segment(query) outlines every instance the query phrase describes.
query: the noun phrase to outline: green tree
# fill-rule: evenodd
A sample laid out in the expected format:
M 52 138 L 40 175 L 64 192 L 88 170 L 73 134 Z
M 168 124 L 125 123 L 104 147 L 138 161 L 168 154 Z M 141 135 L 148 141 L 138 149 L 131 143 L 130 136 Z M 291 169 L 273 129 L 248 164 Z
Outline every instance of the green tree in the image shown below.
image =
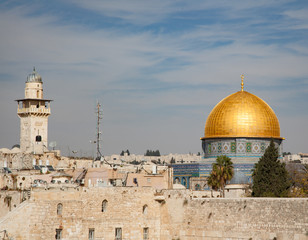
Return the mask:
M 232 179 L 234 171 L 233 170 L 233 164 L 230 158 L 224 155 L 220 156 L 218 156 L 215 163 L 213 163 L 212 167 L 212 171 L 208 180 L 208 185 L 212 187 L 212 189 L 216 190 L 219 189 L 222 193 L 223 198 L 225 195 L 224 191 L 226 183 Z
M 215 175 L 216 175 L 216 171 L 215 173 L 214 171 L 212 175 L 211 173 L 207 180 L 207 183 L 210 187 L 211 185 L 211 195 L 213 198 L 213 190 L 217 191 L 219 188 L 219 184 L 218 180 Z
M 152 150 L 147 150 L 145 154 L 145 156 L 161 156 L 159 150 L 154 151 Z
M 158 150 L 155 151 L 155 156 L 161 156 L 160 151 Z
M 290 163 L 286 165 L 286 168 L 288 172 L 291 185 L 290 190 L 289 196 L 292 197 L 308 197 L 308 165 L 304 165 L 299 163 Z
M 149 156 L 150 153 L 148 149 L 144 155 L 146 156 Z
M 285 157 L 283 156 L 291 155 L 291 152 L 283 152 L 282 156 Z
M 288 195 L 288 191 L 290 187 L 289 177 L 285 167 L 285 164 L 280 162 L 278 159 L 278 150 L 275 146 L 273 140 L 271 140 L 270 144 L 265 151 L 264 155 L 260 159 L 255 165 L 253 170 L 252 179 L 253 177 L 252 196 L 255 197 L 284 197 Z

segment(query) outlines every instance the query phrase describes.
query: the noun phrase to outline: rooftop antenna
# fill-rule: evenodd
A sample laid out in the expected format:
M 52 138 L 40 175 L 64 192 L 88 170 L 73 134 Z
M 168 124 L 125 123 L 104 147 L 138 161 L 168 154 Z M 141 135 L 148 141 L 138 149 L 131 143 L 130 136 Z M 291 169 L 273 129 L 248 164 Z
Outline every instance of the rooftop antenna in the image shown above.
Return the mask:
M 100 124 L 102 117 L 101 104 L 97 101 L 96 111 L 97 117 L 97 136 L 96 140 L 97 148 L 96 160 L 100 160 L 102 156 L 100 149 L 101 149 L 101 139 Z
M 97 151 L 97 155 L 95 160 L 98 160 L 106 162 L 108 165 L 112 167 L 112 165 L 103 157 L 100 148 L 101 150 L 101 136 L 100 125 L 102 117 L 102 115 L 101 104 L 97 101 L 96 109 L 97 119 L 97 130 L 96 139 Z

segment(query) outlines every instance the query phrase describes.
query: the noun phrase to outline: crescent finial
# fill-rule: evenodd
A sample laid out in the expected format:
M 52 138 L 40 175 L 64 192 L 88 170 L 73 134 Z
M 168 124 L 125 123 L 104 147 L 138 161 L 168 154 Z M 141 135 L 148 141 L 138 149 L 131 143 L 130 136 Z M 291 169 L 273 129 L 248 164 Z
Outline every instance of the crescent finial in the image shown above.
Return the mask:
M 241 91 L 244 91 L 244 76 L 242 73 L 241 78 Z

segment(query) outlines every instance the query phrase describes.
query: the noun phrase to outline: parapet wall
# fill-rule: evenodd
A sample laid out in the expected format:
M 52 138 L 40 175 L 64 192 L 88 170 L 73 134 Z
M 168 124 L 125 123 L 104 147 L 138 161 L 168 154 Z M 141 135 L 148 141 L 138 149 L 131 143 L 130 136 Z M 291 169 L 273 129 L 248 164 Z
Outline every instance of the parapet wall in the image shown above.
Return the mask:
M 85 188 L 63 191 L 35 191 L 31 193 L 31 198 L 23 203 L 0 220 L 0 230 L 7 230 L 8 234 L 16 240 L 27 239 L 31 240 L 42 239 L 55 239 L 56 229 L 62 229 L 62 239 L 89 239 L 89 229 L 94 229 L 96 240 L 103 240 L 115 239 L 115 228 L 122 228 L 122 239 L 138 240 L 143 238 L 144 229 L 148 229 L 149 239 L 154 240 L 167 240 L 176 239 L 180 240 L 227 239 L 291 239 L 301 240 L 308 239 L 308 199 L 247 198 L 241 199 L 211 199 L 201 195 L 195 195 L 191 190 L 168 190 L 157 192 L 151 188 L 132 188 L 124 187 L 114 188 Z M 62 213 L 57 215 L 57 206 L 60 202 L 63 206 Z M 102 204 L 103 200 L 107 200 L 107 206 L 103 211 Z

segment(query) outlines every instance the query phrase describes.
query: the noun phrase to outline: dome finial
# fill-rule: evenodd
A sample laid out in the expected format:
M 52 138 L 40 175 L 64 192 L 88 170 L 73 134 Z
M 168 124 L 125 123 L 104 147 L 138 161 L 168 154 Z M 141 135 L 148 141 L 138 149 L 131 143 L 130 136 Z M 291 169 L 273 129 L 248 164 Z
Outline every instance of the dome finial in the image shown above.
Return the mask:
M 241 91 L 244 91 L 244 76 L 242 73 L 241 78 Z

